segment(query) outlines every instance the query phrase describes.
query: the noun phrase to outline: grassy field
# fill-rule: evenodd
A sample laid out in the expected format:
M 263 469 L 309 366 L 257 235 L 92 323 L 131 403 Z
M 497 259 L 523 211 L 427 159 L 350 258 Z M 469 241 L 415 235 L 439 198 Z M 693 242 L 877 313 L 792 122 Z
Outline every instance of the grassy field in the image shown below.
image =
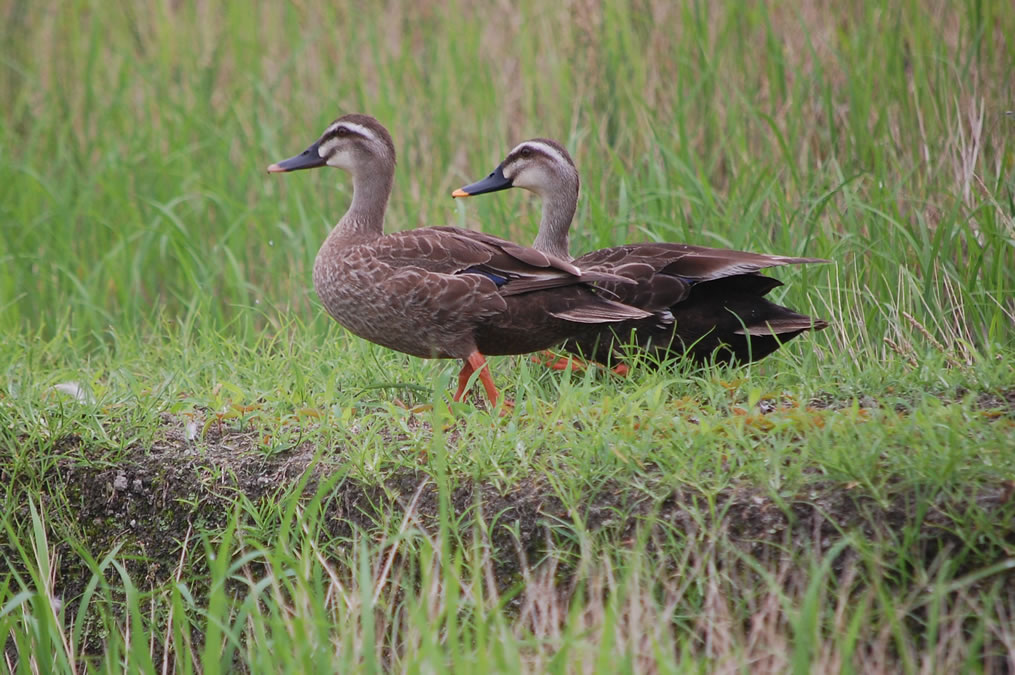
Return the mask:
M 130 2 L 0 0 L 0 628 L 4 666 L 16 672 L 774 672 L 1015 672 L 1015 118 L 1015 13 L 1000 0 L 720 4 L 685 0 L 517 2 L 262 3 Z M 776 300 L 832 323 L 752 367 L 694 369 L 680 362 L 656 369 L 634 360 L 631 376 L 550 372 L 524 357 L 493 359 L 494 378 L 518 406 L 503 419 L 475 403 L 408 410 L 448 399 L 457 365 L 394 354 L 350 336 L 324 314 L 309 280 L 315 250 L 348 203 L 351 181 L 334 170 L 269 177 L 266 165 L 302 151 L 333 118 L 350 111 L 371 113 L 390 128 L 400 155 L 387 229 L 454 224 L 531 242 L 539 205 L 520 190 L 454 203 L 450 191 L 487 174 L 515 143 L 534 136 L 557 137 L 572 151 L 584 182 L 571 248 L 576 253 L 628 241 L 666 240 L 826 258 L 834 264 L 777 270 Z

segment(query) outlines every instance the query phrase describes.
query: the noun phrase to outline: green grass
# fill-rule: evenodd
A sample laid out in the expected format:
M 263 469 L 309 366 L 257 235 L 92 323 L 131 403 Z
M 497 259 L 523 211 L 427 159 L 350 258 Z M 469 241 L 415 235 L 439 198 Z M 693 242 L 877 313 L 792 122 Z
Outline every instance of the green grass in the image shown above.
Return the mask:
M 0 523 L 0 631 L 5 665 L 17 672 L 425 671 L 500 672 L 1004 672 L 1015 667 L 1015 188 L 1013 179 L 1015 16 L 1000 2 L 800 3 L 739 9 L 703 2 L 499 3 L 394 3 L 379 11 L 320 1 L 272 6 L 71 2 L 54 11 L 12 0 L 0 5 L 0 478 L 4 496 Z M 400 155 L 387 228 L 457 224 L 531 242 L 539 214 L 535 198 L 517 191 L 455 203 L 449 192 L 488 173 L 515 143 L 535 135 L 559 138 L 574 154 L 584 184 L 571 246 L 576 253 L 628 241 L 665 240 L 828 258 L 834 265 L 780 270 L 775 299 L 833 323 L 750 368 L 634 367 L 631 377 L 549 372 L 523 357 L 493 359 L 494 378 L 518 404 L 504 419 L 470 403 L 444 407 L 457 366 L 393 354 L 350 336 L 323 313 L 310 285 L 315 250 L 349 201 L 350 180 L 331 170 L 269 177 L 266 164 L 303 150 L 335 116 L 356 110 L 377 116 L 391 131 Z

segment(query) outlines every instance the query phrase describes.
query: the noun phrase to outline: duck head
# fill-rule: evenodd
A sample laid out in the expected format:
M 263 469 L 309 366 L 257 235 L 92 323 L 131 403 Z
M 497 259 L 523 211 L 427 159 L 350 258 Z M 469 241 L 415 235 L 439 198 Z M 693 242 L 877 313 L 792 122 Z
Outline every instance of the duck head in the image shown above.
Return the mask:
M 522 142 L 516 146 L 487 178 L 463 187 L 453 192 L 452 197 L 465 197 L 499 191 L 512 187 L 518 187 L 531 191 L 541 198 L 543 205 L 539 231 L 533 243 L 535 249 L 569 260 L 569 231 L 577 206 L 580 182 L 578 172 L 572 159 L 564 147 L 555 141 L 542 138 L 537 138 Z
M 494 192 L 513 187 L 527 189 L 542 197 L 564 194 L 577 196 L 579 181 L 577 169 L 567 150 L 561 144 L 549 139 L 538 138 L 525 141 L 516 146 L 495 169 L 484 179 L 455 190 L 451 196 L 459 198 Z
M 393 169 L 395 162 L 395 148 L 389 132 L 374 117 L 354 113 L 340 117 L 330 124 L 318 139 L 299 155 L 272 164 L 267 167 L 269 173 L 279 173 L 328 166 L 342 169 L 354 174 L 364 167 L 380 164 L 389 166 Z

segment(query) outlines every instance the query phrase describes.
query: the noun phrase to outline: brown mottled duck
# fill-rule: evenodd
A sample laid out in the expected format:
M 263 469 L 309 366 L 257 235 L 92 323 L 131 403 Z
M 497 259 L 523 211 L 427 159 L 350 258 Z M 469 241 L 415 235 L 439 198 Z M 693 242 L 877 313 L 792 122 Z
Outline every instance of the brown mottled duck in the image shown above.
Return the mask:
M 523 354 L 544 349 L 587 331 L 592 326 L 647 318 L 651 313 L 616 302 L 595 282 L 621 287 L 626 281 L 602 270 L 582 269 L 567 260 L 489 235 L 450 227 L 429 227 L 383 234 L 385 210 L 392 188 L 396 156 L 390 133 L 374 118 L 360 113 L 338 117 L 302 154 L 270 165 L 267 170 L 274 173 L 329 166 L 345 170 L 352 175 L 353 195 L 348 210 L 327 237 L 316 257 L 312 275 L 315 289 L 328 313 L 355 335 L 385 347 L 422 358 L 455 358 L 463 361 L 454 401 L 461 401 L 473 372 L 477 372 L 491 403 L 496 406 L 499 397 L 483 355 Z

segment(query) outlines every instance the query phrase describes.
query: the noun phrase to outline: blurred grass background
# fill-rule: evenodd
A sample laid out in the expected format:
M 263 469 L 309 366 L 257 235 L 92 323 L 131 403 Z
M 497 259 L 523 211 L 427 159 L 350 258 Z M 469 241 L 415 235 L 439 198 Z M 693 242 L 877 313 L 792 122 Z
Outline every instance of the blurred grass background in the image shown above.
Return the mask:
M 47 11 L 26 0 L 4 0 L 0 73 L 0 326 L 48 337 L 65 329 L 76 343 L 101 343 L 109 327 L 150 334 L 163 316 L 230 328 L 251 340 L 278 314 L 318 312 L 308 273 L 319 242 L 346 205 L 350 182 L 327 172 L 282 179 L 264 174 L 267 163 L 300 151 L 337 115 L 355 110 L 373 114 L 390 128 L 400 154 L 388 229 L 458 223 L 529 242 L 534 235 L 538 206 L 516 194 L 471 201 L 459 211 L 447 196 L 453 188 L 486 174 L 515 143 L 537 134 L 559 138 L 572 150 L 585 182 L 573 246 L 576 252 L 628 241 L 658 239 L 832 258 L 837 268 L 811 272 L 788 291 L 794 304 L 838 323 L 818 340 L 882 356 L 886 335 L 898 345 L 928 335 L 959 352 L 1011 344 L 1015 293 L 1015 192 L 1012 175 L 1015 93 L 1015 14 L 1002 2 L 804 2 L 723 7 L 697 1 L 445 2 L 330 3 L 62 2 Z

